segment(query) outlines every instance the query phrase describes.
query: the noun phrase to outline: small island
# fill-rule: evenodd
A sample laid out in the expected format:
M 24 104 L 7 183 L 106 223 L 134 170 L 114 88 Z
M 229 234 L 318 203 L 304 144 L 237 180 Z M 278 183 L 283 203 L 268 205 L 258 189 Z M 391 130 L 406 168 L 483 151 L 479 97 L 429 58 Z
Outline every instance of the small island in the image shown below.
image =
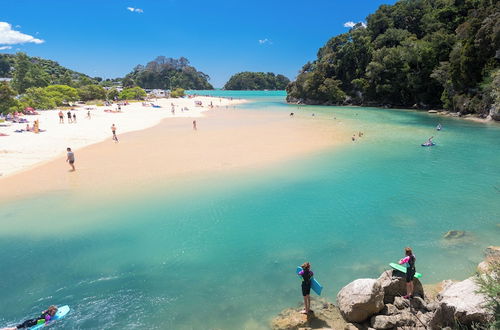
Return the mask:
M 254 72 L 241 72 L 232 76 L 224 86 L 224 89 L 229 90 L 284 90 L 290 82 L 288 78 L 281 74 L 275 75 L 274 73 Z

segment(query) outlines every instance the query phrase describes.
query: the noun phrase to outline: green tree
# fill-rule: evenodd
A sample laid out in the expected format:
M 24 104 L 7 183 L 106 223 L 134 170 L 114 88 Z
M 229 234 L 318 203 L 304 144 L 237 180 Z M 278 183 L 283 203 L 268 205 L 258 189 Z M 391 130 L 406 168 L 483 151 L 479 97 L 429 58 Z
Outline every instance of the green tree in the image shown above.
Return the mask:
M 175 89 L 175 90 L 171 92 L 171 97 L 174 98 L 184 97 L 185 95 L 185 90 L 181 88 L 179 88 Z
M 27 89 L 21 99 L 22 102 L 28 106 L 37 109 L 53 109 L 57 106 L 55 100 L 51 98 L 49 94 L 45 88 L 37 87 L 32 87 Z
M 118 98 L 119 97 L 119 93 L 117 89 L 116 88 L 112 88 L 108 90 L 106 94 L 106 99 L 109 100 L 114 100 Z
M 142 88 L 138 87 L 133 87 L 131 88 L 127 88 L 122 91 L 119 95 L 119 98 L 123 100 L 144 100 L 147 95 L 145 91 Z
M 18 106 L 18 102 L 15 98 L 16 94 L 17 94 L 10 86 L 7 82 L 0 82 L 0 113 L 7 113 L 12 111 L 15 110 L 16 106 Z
M 29 69 L 26 75 L 26 81 L 28 86 L 31 87 L 44 87 L 49 85 L 51 81 L 51 77 L 49 75 L 40 65 L 36 64 L 30 64 Z
M 52 85 L 45 88 L 46 95 L 53 100 L 56 105 L 59 106 L 78 100 L 79 95 L 77 90 L 75 88 L 65 85 Z
M 10 73 L 10 69 L 11 67 L 9 61 L 3 57 L 0 57 L 0 77 L 8 77 Z
M 60 84 L 63 85 L 69 86 L 73 87 L 73 80 L 72 75 L 69 70 L 66 70 L 62 76 L 60 80 Z
M 18 53 L 15 64 L 12 85 L 19 93 L 24 93 L 29 86 L 29 82 L 27 76 L 30 68 L 30 64 L 28 56 L 24 53 Z
M 106 93 L 105 89 L 101 86 L 97 85 L 86 85 L 79 88 L 78 89 L 78 93 L 82 101 L 97 100 L 105 100 L 106 98 Z

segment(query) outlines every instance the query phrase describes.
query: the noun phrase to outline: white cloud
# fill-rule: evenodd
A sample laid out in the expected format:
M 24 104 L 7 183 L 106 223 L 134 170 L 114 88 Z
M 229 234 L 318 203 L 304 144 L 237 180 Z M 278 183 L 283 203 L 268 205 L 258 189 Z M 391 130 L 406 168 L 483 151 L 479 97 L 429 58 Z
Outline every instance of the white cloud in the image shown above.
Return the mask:
M 352 28 L 357 24 L 359 23 L 356 23 L 352 21 L 348 21 L 343 24 L 343 26 L 348 28 Z M 363 27 L 366 27 L 366 24 L 363 22 L 358 22 L 361 23 L 362 28 Z
M 143 9 L 130 7 L 127 7 L 127 10 L 132 11 L 130 12 L 142 13 L 144 12 Z
M 5 50 L 12 49 L 12 46 L 0 46 L 0 50 Z
M 38 39 L 31 36 L 12 29 L 12 25 L 6 22 L 0 22 L 0 44 L 8 45 L 28 43 L 33 43 L 40 44 L 44 42 L 44 40 Z
M 267 38 L 263 39 L 260 39 L 258 40 L 259 44 L 263 45 L 264 44 L 272 44 L 272 41 Z

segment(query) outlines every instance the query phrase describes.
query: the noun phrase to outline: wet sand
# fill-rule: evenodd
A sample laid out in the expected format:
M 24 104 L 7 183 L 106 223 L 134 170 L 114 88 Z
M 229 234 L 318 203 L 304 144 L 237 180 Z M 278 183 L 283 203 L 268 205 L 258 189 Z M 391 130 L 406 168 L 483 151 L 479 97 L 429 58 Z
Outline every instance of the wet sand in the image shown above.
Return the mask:
M 114 143 L 111 139 L 80 149 L 76 153 L 76 172 L 69 172 L 69 166 L 62 157 L 17 174 L 0 179 L 0 200 L 6 200 L 53 191 L 86 192 L 101 194 L 134 191 L 147 188 L 151 184 L 184 178 L 190 178 L 213 172 L 255 169 L 344 143 L 350 142 L 350 132 L 323 120 L 297 116 L 290 118 L 287 114 L 258 111 L 231 110 L 215 110 L 207 113 L 204 117 L 196 118 L 198 129 L 193 131 L 192 124 L 193 118 L 179 118 L 163 120 L 160 124 L 148 129 L 119 135 L 120 143 Z

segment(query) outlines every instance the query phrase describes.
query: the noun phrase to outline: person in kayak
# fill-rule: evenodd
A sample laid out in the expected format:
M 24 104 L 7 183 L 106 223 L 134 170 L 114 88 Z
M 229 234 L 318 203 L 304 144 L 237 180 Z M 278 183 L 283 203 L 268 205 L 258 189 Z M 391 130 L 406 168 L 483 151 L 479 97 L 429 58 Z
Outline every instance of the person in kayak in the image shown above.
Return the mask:
M 413 282 L 414 276 L 416 271 L 415 266 L 416 257 L 414 255 L 411 248 L 406 246 L 405 251 L 405 257 L 400 260 L 398 264 L 403 265 L 406 267 L 406 285 L 407 295 L 404 296 L 405 299 L 413 298 L 414 285 Z
M 305 263 L 301 265 L 302 270 L 297 274 L 302 277 L 302 281 L 301 285 L 305 308 L 300 312 L 303 314 L 309 314 L 310 311 L 311 313 L 310 306 L 310 300 L 311 282 L 311 278 L 312 278 L 314 274 L 313 273 L 310 269 L 310 264 L 309 262 L 305 262 Z
M 57 306 L 51 305 L 47 310 L 43 311 L 39 317 L 27 320 L 21 323 L 14 327 L 7 328 L 1 329 L 4 330 L 14 330 L 28 328 L 33 327 L 39 324 L 44 324 L 52 320 L 56 313 L 58 309 Z

